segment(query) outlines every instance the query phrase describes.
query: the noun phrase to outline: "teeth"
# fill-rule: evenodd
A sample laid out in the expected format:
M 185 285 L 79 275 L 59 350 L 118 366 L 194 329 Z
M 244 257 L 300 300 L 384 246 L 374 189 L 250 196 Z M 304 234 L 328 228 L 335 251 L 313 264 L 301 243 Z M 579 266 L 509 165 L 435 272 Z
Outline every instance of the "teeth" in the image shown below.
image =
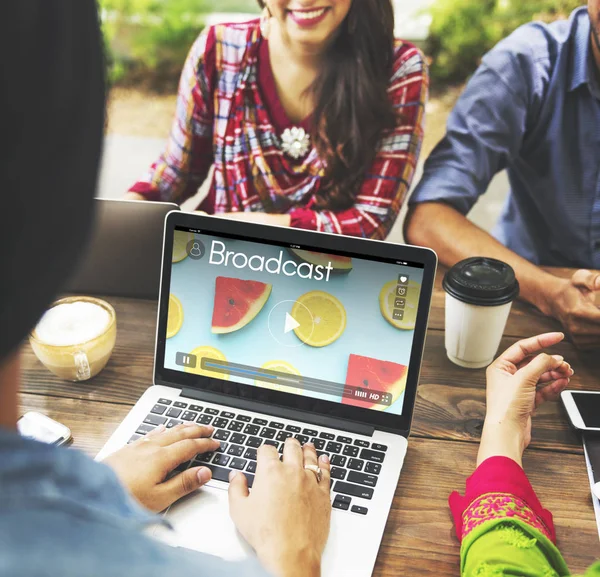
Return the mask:
M 326 9 L 318 9 L 320 10 L 316 10 L 308 12 L 294 12 L 295 15 L 297 19 L 304 20 L 308 20 L 316 18 L 324 14 L 325 10 Z

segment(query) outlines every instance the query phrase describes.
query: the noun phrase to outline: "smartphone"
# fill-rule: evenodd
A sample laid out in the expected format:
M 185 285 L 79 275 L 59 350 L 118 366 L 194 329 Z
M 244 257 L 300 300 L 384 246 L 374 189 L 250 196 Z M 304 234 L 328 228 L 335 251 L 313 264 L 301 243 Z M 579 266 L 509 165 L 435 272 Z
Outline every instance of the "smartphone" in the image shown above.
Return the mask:
M 20 418 L 17 424 L 20 434 L 24 437 L 36 440 L 45 443 L 60 446 L 68 443 L 71 439 L 71 432 L 69 428 L 62 424 L 38 412 L 28 412 Z
M 579 430 L 584 431 L 600 432 L 600 391 L 579 391 L 567 390 L 562 392 L 561 399 L 566 410 L 573 427 Z

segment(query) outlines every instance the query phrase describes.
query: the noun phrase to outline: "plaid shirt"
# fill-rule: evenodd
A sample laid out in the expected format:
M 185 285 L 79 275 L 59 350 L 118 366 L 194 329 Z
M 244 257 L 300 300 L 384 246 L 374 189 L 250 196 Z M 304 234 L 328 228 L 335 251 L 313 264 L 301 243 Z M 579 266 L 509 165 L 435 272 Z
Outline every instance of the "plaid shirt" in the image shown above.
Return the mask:
M 423 135 L 424 106 L 427 97 L 428 77 L 422 54 L 413 45 L 396 40 L 394 68 L 387 91 L 399 118 L 396 128 L 384 135 L 377 155 L 362 184 L 353 207 L 342 211 L 317 210 L 314 199 L 324 172 L 324 165 L 313 147 L 304 159 L 296 161 L 286 156 L 281 149 L 280 134 L 292 125 L 278 99 L 269 61 L 267 42 L 261 38 L 258 20 L 241 24 L 218 25 L 201 34 L 190 51 L 180 81 L 176 115 L 165 151 L 142 180 L 130 189 L 152 200 L 182 202 L 194 195 L 214 164 L 214 171 L 208 194 L 197 209 L 211 213 L 255 211 L 290 215 L 292 227 L 384 240 L 394 224 L 413 177 Z M 299 124 L 311 133 L 311 118 Z

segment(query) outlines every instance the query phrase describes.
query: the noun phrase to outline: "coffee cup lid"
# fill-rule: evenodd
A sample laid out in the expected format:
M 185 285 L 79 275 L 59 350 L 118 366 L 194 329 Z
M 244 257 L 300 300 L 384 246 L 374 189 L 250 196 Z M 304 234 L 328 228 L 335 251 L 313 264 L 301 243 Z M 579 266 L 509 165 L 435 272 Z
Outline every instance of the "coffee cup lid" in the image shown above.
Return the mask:
M 469 304 L 481 306 L 500 306 L 513 301 L 519 294 L 519 284 L 511 266 L 501 261 L 485 257 L 472 257 L 458 263 L 447 272 L 443 281 L 443 287 L 446 292 L 458 300 Z

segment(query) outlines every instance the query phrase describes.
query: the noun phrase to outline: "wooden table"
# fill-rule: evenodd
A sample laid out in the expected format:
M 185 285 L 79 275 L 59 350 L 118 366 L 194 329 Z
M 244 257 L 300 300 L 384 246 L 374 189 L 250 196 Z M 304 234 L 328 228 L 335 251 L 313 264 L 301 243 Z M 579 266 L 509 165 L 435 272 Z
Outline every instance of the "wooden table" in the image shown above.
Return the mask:
M 375 573 L 379 576 L 458 576 L 459 550 L 447 504 L 448 494 L 455 489 L 463 490 L 465 478 L 473 471 L 485 407 L 485 371 L 461 369 L 448 361 L 444 350 L 444 294 L 441 288 L 442 270 L 437 279 L 409 450 L 381 548 Z M 70 427 L 74 437 L 74 446 L 95 455 L 151 382 L 155 332 L 156 302 L 120 298 L 106 298 L 115 307 L 118 318 L 118 336 L 116 348 L 106 369 L 95 379 L 83 384 L 66 383 L 54 377 L 38 362 L 27 343 L 23 348 L 23 375 L 21 410 L 38 410 Z M 535 417 L 532 443 L 525 456 L 525 468 L 541 500 L 554 514 L 559 544 L 573 573 L 580 573 L 600 555 L 600 548 L 581 443 L 568 425 L 559 403 L 544 405 Z M 560 328 L 520 301 L 513 308 L 501 347 L 505 348 L 520 338 Z M 579 353 L 570 343 L 563 343 L 555 349 L 571 363 L 576 372 L 572 382 L 572 388 L 600 389 L 600 359 L 598 354 Z M 561 276 L 570 275 L 570 270 L 554 270 Z

